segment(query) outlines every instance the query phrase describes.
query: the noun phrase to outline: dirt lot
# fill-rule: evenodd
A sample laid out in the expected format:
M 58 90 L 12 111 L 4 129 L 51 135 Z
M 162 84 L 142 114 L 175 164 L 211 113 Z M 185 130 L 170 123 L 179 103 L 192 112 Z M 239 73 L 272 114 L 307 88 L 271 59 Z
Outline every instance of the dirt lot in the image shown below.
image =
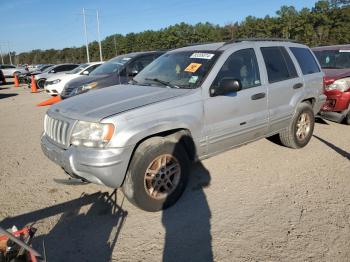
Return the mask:
M 116 205 L 106 196 L 113 191 L 96 185 L 64 185 L 66 176 L 62 170 L 43 155 L 40 148 L 40 137 L 44 115 L 47 108 L 38 108 L 34 105 L 48 97 L 44 93 L 30 94 L 28 88 L 0 87 L 0 225 L 6 227 L 35 223 L 39 233 L 34 246 L 41 250 L 41 243 L 44 238 L 49 261 L 212 261 L 350 261 L 350 127 L 329 122 L 320 122 L 316 124 L 314 136 L 309 145 L 301 150 L 293 150 L 282 147 L 267 140 L 262 140 L 204 161 L 193 168 L 190 184 L 184 195 L 176 205 L 164 212 L 146 213 L 134 207 L 124 199 L 122 194 L 118 191 Z

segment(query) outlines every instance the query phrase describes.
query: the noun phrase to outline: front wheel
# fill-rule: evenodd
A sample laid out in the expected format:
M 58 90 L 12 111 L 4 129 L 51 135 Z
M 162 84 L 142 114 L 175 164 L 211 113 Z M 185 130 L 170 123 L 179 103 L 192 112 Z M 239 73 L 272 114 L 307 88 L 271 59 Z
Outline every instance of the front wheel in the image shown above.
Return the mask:
M 144 210 L 153 212 L 168 208 L 178 200 L 182 194 L 187 184 L 189 169 L 189 160 L 187 154 L 181 144 L 166 140 L 165 138 L 155 137 L 145 141 L 136 150 L 130 164 L 122 189 L 128 200 L 136 206 Z
M 39 79 L 37 82 L 37 84 L 38 88 L 43 89 L 44 89 L 45 84 L 46 80 L 47 79 Z
M 293 118 L 289 126 L 283 131 L 279 135 L 281 142 L 284 146 L 296 149 L 306 146 L 309 142 L 313 134 L 315 119 L 313 110 L 310 104 L 306 102 L 304 102 L 299 105 Z

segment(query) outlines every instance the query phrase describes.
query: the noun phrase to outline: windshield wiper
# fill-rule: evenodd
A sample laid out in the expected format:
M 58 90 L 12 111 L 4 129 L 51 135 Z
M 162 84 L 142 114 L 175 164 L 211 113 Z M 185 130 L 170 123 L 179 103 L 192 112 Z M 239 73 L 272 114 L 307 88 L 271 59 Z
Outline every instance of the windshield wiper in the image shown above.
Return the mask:
M 169 82 L 161 80 L 157 78 L 145 78 L 145 80 L 152 81 L 156 82 L 168 87 L 175 88 L 179 89 L 181 87 L 172 84 Z
M 132 79 L 127 83 L 132 84 L 138 84 L 138 81 L 137 81 L 133 79 Z

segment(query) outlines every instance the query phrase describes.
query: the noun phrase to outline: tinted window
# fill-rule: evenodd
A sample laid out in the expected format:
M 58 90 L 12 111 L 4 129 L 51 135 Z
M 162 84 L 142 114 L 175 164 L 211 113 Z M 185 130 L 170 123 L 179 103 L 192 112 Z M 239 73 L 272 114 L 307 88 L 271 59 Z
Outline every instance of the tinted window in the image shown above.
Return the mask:
M 255 53 L 253 49 L 243 49 L 232 54 L 226 61 L 220 70 L 212 86 L 220 86 L 220 82 L 225 79 L 231 79 L 240 80 L 242 85 L 242 89 L 245 89 L 261 85 L 260 78 L 259 70 Z
M 86 69 L 85 71 L 88 71 L 90 73 L 99 66 L 102 64 L 97 64 L 92 66 L 91 66 Z
M 315 54 L 322 68 L 328 69 L 343 69 L 350 68 L 350 50 L 325 50 L 321 51 L 314 51 Z
M 62 65 L 60 66 L 56 66 L 58 67 L 54 68 L 54 71 L 57 72 L 69 71 L 77 67 L 77 65 Z
M 150 56 L 144 56 L 137 58 L 128 65 L 127 69 L 128 73 L 130 73 L 134 71 L 140 72 L 145 67 L 154 60 L 154 56 L 152 55 L 148 55 Z
M 281 81 L 297 77 L 298 76 L 294 65 L 289 55 L 284 47 L 262 47 L 261 50 L 265 63 L 268 75 L 268 79 L 270 83 Z
M 320 70 L 314 57 L 310 51 L 311 50 L 305 49 L 307 48 L 291 47 L 290 49 L 297 60 L 304 75 L 316 73 L 321 71 Z

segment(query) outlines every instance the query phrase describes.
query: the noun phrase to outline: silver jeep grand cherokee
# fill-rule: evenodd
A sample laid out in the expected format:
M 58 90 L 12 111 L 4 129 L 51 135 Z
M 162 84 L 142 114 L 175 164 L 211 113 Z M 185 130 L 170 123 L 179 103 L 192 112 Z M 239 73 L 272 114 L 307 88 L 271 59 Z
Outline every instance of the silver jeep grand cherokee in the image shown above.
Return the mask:
M 153 62 L 137 75 L 130 85 L 113 86 L 68 99 L 51 107 L 45 118 L 42 148 L 47 157 L 58 164 L 71 176 L 114 188 L 121 187 L 127 199 L 140 208 L 149 211 L 157 211 L 168 207 L 175 203 L 184 191 L 189 173 L 190 162 L 204 159 L 229 149 L 261 138 L 278 135 L 283 145 L 292 148 L 303 148 L 312 137 L 314 126 L 314 116 L 319 110 L 326 97 L 322 94 L 323 76 L 318 63 L 310 49 L 300 44 L 272 39 L 248 39 L 186 47 L 168 52 Z

